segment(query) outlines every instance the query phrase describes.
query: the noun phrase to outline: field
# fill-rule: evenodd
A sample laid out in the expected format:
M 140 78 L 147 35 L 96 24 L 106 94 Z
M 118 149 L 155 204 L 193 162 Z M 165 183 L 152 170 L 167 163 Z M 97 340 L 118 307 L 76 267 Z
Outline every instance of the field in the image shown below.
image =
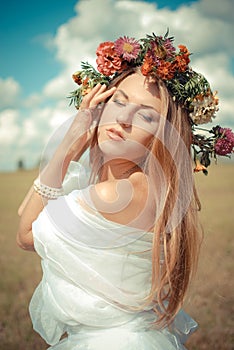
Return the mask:
M 188 350 L 229 350 L 234 349 L 234 308 L 233 247 L 234 211 L 233 206 L 234 184 L 233 178 L 234 172 L 234 164 L 220 164 L 211 166 L 207 177 L 202 174 L 196 174 L 196 180 L 199 194 L 202 204 L 201 219 L 204 229 L 204 237 L 197 276 L 191 288 L 186 302 L 185 309 L 199 324 L 199 330 L 192 336 L 187 344 Z M 38 173 L 34 170 L 30 171 L 21 171 L 14 173 L 0 173 L 0 240 L 1 252 L 0 257 L 1 269 L 0 292 L 0 350 L 44 350 L 48 347 L 37 334 L 33 332 L 28 313 L 28 304 L 32 294 L 41 277 L 40 262 L 36 254 L 22 251 L 16 246 L 15 238 L 18 221 L 17 209 L 26 191 Z

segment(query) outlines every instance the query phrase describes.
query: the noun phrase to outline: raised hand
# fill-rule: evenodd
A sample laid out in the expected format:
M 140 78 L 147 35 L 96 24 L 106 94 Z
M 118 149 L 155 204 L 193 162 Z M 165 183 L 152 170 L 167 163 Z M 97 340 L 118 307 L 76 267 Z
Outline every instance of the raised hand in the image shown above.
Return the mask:
M 81 110 L 97 106 L 98 105 L 103 102 L 108 98 L 116 91 L 116 87 L 112 87 L 111 89 L 106 90 L 106 85 L 97 84 L 83 99 L 83 100 L 80 106 L 80 110 Z
M 85 144 L 91 139 L 94 128 L 97 124 L 100 117 L 100 109 L 97 108 L 101 103 L 106 101 L 116 90 L 116 87 L 107 90 L 107 86 L 105 85 L 97 84 L 84 98 L 80 106 L 80 108 L 76 116 L 63 141 L 63 148 L 65 147 L 69 153 L 69 148 L 72 155 L 72 159 L 78 159 L 80 154 L 80 148 L 81 144 Z

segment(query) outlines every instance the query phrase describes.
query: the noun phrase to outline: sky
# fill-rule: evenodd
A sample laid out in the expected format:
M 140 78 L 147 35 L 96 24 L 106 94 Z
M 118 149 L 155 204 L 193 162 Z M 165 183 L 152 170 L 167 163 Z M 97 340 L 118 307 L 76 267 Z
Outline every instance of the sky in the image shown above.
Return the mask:
M 210 127 L 219 124 L 225 127 L 234 127 L 233 107 L 234 103 L 234 47 L 233 43 L 234 21 L 234 0 L 195 0 L 191 1 L 175 0 L 138 1 L 134 0 L 55 0 L 43 1 L 9 0 L 0 3 L 0 38 L 1 42 L 0 61 L 0 171 L 14 171 L 17 167 L 19 159 L 23 161 L 26 168 L 34 167 L 39 163 L 41 154 L 53 131 L 76 112 L 73 106 L 69 108 L 68 93 L 76 88 L 71 76 L 73 72 L 79 69 L 81 61 L 88 61 L 95 66 L 95 52 L 99 42 L 116 40 L 120 36 L 126 35 L 140 38 L 153 32 L 163 36 L 169 27 L 171 36 L 175 36 L 175 45 L 185 44 L 192 53 L 191 62 L 193 69 L 205 75 L 209 81 L 213 90 L 217 90 L 220 101 L 220 111 Z

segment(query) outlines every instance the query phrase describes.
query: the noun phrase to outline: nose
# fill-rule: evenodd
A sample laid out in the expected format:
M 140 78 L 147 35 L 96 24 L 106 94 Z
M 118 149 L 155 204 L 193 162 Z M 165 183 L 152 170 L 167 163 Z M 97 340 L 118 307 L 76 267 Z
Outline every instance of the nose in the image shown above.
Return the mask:
M 121 124 L 124 127 L 129 127 L 132 125 L 132 121 L 135 111 L 136 107 L 135 106 L 131 104 L 128 104 L 123 107 L 122 108 L 117 115 L 116 118 L 117 123 Z

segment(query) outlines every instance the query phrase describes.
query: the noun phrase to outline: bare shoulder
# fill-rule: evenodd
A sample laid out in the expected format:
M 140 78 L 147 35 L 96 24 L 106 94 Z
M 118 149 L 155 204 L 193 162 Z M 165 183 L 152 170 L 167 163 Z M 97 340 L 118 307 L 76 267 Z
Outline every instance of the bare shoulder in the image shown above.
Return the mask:
M 140 172 L 137 172 L 133 174 L 127 179 L 123 179 L 111 181 L 106 181 L 99 183 L 95 185 L 95 190 L 101 199 L 111 202 L 116 199 L 117 196 L 125 197 L 129 194 L 132 200 L 139 198 L 139 195 L 142 195 L 146 193 L 148 189 L 148 180 L 146 175 Z
M 138 172 L 133 174 L 127 179 L 116 180 L 112 181 L 108 181 L 96 184 L 92 189 L 91 196 L 97 210 L 102 213 L 103 216 L 108 219 L 122 224 L 126 224 L 133 221 L 142 211 L 146 204 L 147 199 L 148 187 L 148 183 L 147 178 L 143 173 Z
M 136 190 L 140 190 L 141 192 L 147 190 L 148 190 L 148 178 L 144 173 L 140 172 L 135 172 L 129 177 L 129 181 L 131 182 L 135 189 Z

